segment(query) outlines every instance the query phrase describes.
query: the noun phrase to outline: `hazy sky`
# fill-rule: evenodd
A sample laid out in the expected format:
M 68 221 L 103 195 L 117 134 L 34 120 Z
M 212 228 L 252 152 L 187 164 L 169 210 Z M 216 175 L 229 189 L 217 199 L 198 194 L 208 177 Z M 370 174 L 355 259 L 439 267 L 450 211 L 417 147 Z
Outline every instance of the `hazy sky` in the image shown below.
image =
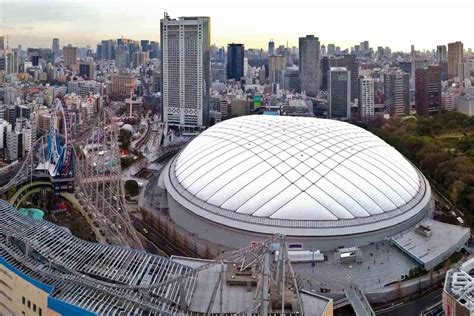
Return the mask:
M 211 42 L 220 46 L 232 42 L 243 42 L 247 48 L 266 47 L 269 39 L 274 38 L 276 45 L 287 44 L 297 47 L 299 35 L 315 34 L 323 44 L 334 43 L 345 48 L 369 39 L 371 47 L 388 46 L 395 50 L 409 51 L 412 43 L 418 49 L 433 49 L 437 45 L 459 40 L 463 42 L 465 48 L 474 46 L 474 0 L 468 0 L 380 0 L 360 1 L 338 0 L 205 0 L 20 0 L 0 0 L 0 35 L 9 35 L 10 46 L 51 47 L 51 38 L 60 37 L 60 46 L 71 44 L 78 46 L 92 45 L 93 49 L 100 39 L 121 38 L 159 40 L 160 20 L 165 9 L 172 18 L 182 16 L 209 16 L 211 20 Z

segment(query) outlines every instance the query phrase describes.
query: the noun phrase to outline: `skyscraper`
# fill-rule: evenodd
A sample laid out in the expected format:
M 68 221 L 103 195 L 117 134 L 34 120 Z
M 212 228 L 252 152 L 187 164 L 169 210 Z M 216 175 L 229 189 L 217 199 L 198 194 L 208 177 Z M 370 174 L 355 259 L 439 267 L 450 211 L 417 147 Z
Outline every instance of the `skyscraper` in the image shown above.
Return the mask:
M 448 77 L 449 79 L 453 79 L 454 77 L 458 76 L 458 63 L 462 63 L 463 61 L 463 43 L 459 41 L 456 42 L 448 44 Z
M 239 44 L 231 43 L 233 44 L 228 44 L 227 49 L 227 79 L 233 79 L 239 81 L 244 75 L 244 44 Z
M 318 38 L 313 35 L 306 35 L 306 37 L 299 37 L 299 63 L 300 79 L 301 91 L 306 93 L 306 95 L 315 97 L 318 95 L 320 84 L 320 43 Z
M 102 54 L 101 59 L 106 60 L 112 60 L 113 58 L 113 41 L 111 40 L 103 40 L 101 41 L 101 45 L 102 51 L 101 49 Z
M 334 56 L 336 52 L 335 47 L 335 45 L 333 44 L 328 44 L 327 49 L 327 54 L 330 55 Z
M 208 125 L 210 77 L 210 17 L 181 17 L 177 19 L 171 19 L 166 13 L 161 22 L 161 30 L 162 98 L 163 121 L 173 125 L 200 127 Z
M 77 48 L 78 47 L 73 47 L 70 45 L 63 47 L 63 51 L 64 63 L 67 67 L 71 67 L 71 66 L 76 64 Z
M 360 76 L 359 81 L 359 113 L 361 121 L 366 121 L 370 120 L 374 118 L 374 79 Z
M 324 91 L 327 91 L 328 85 L 328 73 L 330 68 L 331 58 L 328 56 L 323 56 L 321 60 L 321 82 L 320 89 Z
M 384 100 L 385 110 L 392 116 L 396 116 L 405 114 L 410 112 L 409 91 L 410 93 L 410 75 L 406 73 L 399 69 L 394 69 L 389 72 L 384 74 Z
M 346 54 L 341 58 L 331 59 L 331 66 L 341 67 L 345 67 L 350 73 L 351 79 L 350 84 L 351 82 L 351 91 L 350 100 L 353 101 L 358 98 L 359 94 L 358 84 L 359 72 L 359 64 L 357 60 L 356 55 L 352 54 Z
M 284 56 L 274 55 L 269 57 L 269 65 L 268 63 L 269 69 L 269 79 L 270 83 L 278 83 L 279 81 L 279 73 L 286 68 L 286 57 Z
M 52 50 L 54 58 L 56 58 L 60 56 L 60 52 L 59 39 L 57 38 L 53 38 L 52 41 Z
M 432 65 L 425 68 L 416 69 L 416 88 L 415 101 L 417 114 L 423 116 L 427 116 L 428 114 L 437 113 L 441 108 L 441 81 L 440 66 L 436 65 Z
M 445 45 L 438 45 L 437 48 L 437 61 L 438 63 L 443 62 L 447 60 L 447 50 Z
M 142 52 L 149 52 L 150 46 L 150 41 L 148 40 L 141 40 L 140 43 L 140 47 L 141 45 Z
M 268 44 L 268 55 L 271 56 L 275 55 L 275 44 L 273 40 L 271 38 Z
M 4 36 L 0 36 L 0 50 L 1 50 L 5 49 L 4 38 Z
M 350 73 L 346 68 L 342 67 L 331 67 L 329 71 L 328 82 L 328 117 L 332 119 L 350 119 Z

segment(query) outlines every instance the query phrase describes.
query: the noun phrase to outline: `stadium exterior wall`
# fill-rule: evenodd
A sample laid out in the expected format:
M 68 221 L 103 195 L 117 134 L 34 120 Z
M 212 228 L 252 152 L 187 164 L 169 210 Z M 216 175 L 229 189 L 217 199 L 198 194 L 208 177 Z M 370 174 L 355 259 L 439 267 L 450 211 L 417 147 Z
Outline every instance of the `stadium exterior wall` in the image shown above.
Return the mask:
M 165 174 L 164 179 L 167 194 L 169 211 L 170 216 L 176 225 L 190 233 L 194 233 L 202 239 L 209 241 L 212 246 L 221 245 L 222 250 L 230 248 L 236 249 L 248 246 L 253 241 L 259 241 L 269 238 L 270 234 L 235 228 L 221 224 L 201 216 L 190 210 L 185 207 L 183 202 L 189 202 L 176 191 L 171 183 L 169 168 L 173 165 L 170 163 L 162 170 Z M 288 243 L 301 244 L 303 249 L 309 249 L 325 251 L 332 251 L 339 247 L 362 246 L 376 242 L 397 234 L 415 225 L 420 221 L 431 213 L 432 201 L 431 190 L 427 180 L 423 177 L 426 184 L 426 196 L 423 200 L 424 206 L 410 218 L 399 222 L 395 225 L 378 230 L 368 231 L 364 233 L 352 234 L 333 236 L 294 236 L 287 234 L 287 239 Z M 278 232 L 278 226 L 275 232 Z

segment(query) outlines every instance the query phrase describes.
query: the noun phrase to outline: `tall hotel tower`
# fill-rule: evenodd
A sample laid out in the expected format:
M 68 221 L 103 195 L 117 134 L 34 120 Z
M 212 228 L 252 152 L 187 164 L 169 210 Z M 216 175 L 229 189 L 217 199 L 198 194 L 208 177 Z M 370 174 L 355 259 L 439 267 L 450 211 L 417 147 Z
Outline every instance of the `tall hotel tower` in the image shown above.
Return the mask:
M 210 17 L 181 17 L 177 19 L 171 19 L 166 13 L 161 22 L 161 46 L 162 96 L 162 116 L 163 122 L 167 122 L 171 125 L 189 128 L 203 127 L 207 125 L 209 112 L 210 66 Z

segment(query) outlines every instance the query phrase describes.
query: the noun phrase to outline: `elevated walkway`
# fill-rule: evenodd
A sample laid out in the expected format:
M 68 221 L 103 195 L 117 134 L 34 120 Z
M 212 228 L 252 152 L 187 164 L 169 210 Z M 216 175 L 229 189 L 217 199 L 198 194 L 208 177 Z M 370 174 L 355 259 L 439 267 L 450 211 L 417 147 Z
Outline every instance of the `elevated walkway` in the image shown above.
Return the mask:
M 368 301 L 362 290 L 356 285 L 352 284 L 349 289 L 346 290 L 346 296 L 348 300 L 351 304 L 356 315 L 359 316 L 376 316 Z

